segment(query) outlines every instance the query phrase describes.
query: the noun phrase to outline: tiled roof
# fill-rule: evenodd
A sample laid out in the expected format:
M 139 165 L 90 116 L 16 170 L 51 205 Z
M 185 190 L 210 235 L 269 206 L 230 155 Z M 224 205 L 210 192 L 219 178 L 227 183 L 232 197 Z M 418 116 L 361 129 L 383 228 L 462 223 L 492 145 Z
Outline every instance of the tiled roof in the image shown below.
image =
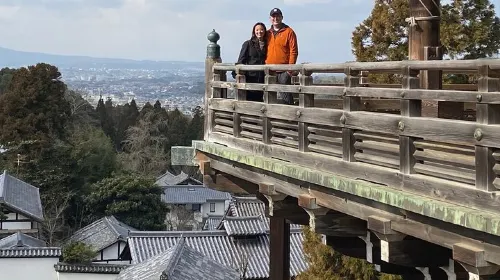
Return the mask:
M 193 249 L 186 245 L 185 239 L 180 238 L 175 245 L 161 253 L 148 259 L 142 263 L 136 264 L 122 271 L 116 280 L 156 280 L 160 279 L 177 280 L 239 280 L 239 275 L 235 269 L 223 265 Z
M 166 172 L 165 174 L 157 178 L 157 180 L 155 184 L 162 187 L 167 186 L 181 185 L 182 184 L 192 182 L 193 184 L 202 185 L 203 183 L 191 177 L 187 174 L 183 172 L 177 175 L 175 175 L 169 172 Z
M 228 193 L 215 190 L 205 187 L 202 185 L 187 185 L 183 186 L 174 186 L 164 187 L 164 192 L 162 196 L 162 201 L 168 204 L 203 204 L 209 201 L 215 201 L 230 200 L 232 196 Z
M 0 258 L 47 258 L 51 257 L 55 258 L 61 256 L 61 248 L 57 247 L 43 247 L 37 248 L 33 247 L 31 248 L 18 248 L 4 249 L 0 249 Z
M 213 230 L 217 229 L 217 228 L 223 220 L 224 216 L 209 216 L 205 221 L 204 225 L 203 226 L 203 230 Z
M 135 231 L 137 230 L 119 221 L 113 216 L 108 216 L 94 222 L 91 224 L 81 229 L 76 232 L 69 238 L 69 242 L 73 241 L 77 241 L 82 242 L 93 247 L 95 250 L 99 251 L 113 244 L 118 241 L 126 241 L 129 231 Z
M 46 247 L 46 242 L 23 233 L 17 232 L 0 240 L 0 249 L 5 249 L 23 247 L 29 248 L 32 247 Z
M 247 197 L 234 197 L 230 203 L 227 215 L 227 217 L 233 216 L 234 217 L 252 217 L 261 216 L 264 221 L 264 225 L 266 226 L 266 230 L 269 230 L 269 217 L 266 217 L 266 207 L 265 203 L 253 196 Z M 303 226 L 296 224 L 290 224 L 290 230 L 301 230 Z M 251 225 L 246 226 L 251 228 Z
M 40 222 L 44 220 L 41 200 L 40 198 L 39 189 L 8 174 L 5 170 L 4 173 L 0 175 L 0 204 L 5 204 L 6 207 L 25 215 L 28 217 Z
M 89 264 L 73 264 L 59 263 L 54 265 L 55 271 L 59 272 L 74 273 L 85 273 L 108 274 L 119 274 L 119 272 L 126 268 L 130 265 L 114 264 L 99 264 L 95 263 Z
M 261 215 L 265 215 L 266 211 L 266 205 L 260 200 L 253 196 L 251 197 L 234 197 L 230 205 L 230 216 L 243 217 L 252 217 Z
M 247 235 L 259 235 L 266 234 L 266 230 L 268 229 L 265 218 L 261 216 L 251 217 L 232 217 L 226 216 L 223 220 L 222 224 L 224 229 L 227 231 L 228 235 L 240 236 Z
M 195 231 L 175 232 L 171 231 L 159 232 L 131 232 L 128 242 L 128 245 L 132 259 L 133 264 L 139 263 L 159 254 L 163 253 L 174 246 L 182 236 L 188 246 L 213 260 L 227 266 L 235 268 L 244 261 L 246 255 L 248 255 L 248 272 L 245 278 L 248 279 L 269 278 L 269 234 L 259 235 L 241 239 L 228 235 L 226 231 L 222 230 L 215 231 Z M 306 262 L 302 247 L 303 236 L 301 232 L 295 230 L 290 233 L 290 260 L 291 258 L 290 269 L 291 275 L 296 276 L 307 268 Z

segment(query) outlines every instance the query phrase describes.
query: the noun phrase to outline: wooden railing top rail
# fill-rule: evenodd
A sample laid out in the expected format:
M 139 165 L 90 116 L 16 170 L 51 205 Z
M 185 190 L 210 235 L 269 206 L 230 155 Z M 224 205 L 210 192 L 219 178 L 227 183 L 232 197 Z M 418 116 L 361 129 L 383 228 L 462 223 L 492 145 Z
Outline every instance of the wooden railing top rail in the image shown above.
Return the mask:
M 500 70 L 500 59 L 477 59 L 475 60 L 444 60 L 414 61 L 413 60 L 399 61 L 367 62 L 352 62 L 327 64 L 321 63 L 299 64 L 279 64 L 257 65 L 236 65 L 233 63 L 215 63 L 213 67 L 213 71 L 231 71 L 235 70 L 244 71 L 287 71 L 318 72 L 343 73 L 347 69 L 354 71 L 368 71 L 399 72 L 405 68 L 409 68 L 413 70 L 439 70 L 452 72 L 454 71 L 465 72 L 469 71 L 476 72 L 480 66 L 487 66 L 492 70 Z

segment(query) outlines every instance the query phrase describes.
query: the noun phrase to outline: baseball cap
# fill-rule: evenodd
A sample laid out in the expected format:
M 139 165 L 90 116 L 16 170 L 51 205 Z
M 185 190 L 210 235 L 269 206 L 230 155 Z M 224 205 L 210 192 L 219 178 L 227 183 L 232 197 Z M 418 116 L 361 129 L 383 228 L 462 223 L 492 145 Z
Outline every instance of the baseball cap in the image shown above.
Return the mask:
M 270 13 L 270 17 L 271 16 L 274 14 L 278 14 L 282 16 L 282 12 L 281 11 L 279 8 L 273 8 Z

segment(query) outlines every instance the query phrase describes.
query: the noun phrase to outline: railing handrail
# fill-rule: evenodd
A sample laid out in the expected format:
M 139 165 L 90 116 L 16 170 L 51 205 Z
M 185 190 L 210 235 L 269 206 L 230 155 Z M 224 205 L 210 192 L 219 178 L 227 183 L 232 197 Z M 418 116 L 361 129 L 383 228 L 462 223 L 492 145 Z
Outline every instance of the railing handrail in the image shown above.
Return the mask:
M 354 71 L 400 71 L 405 68 L 410 68 L 413 70 L 440 70 L 455 71 L 471 70 L 475 72 L 480 66 L 488 66 L 493 70 L 500 70 L 500 59 L 494 58 L 489 58 L 485 59 L 461 60 L 439 60 L 417 61 L 413 60 L 393 61 L 365 62 L 326 63 L 283 64 L 249 65 L 230 63 L 214 63 L 213 71 L 231 71 L 235 70 L 240 71 L 292 71 L 315 72 L 320 72 L 325 71 L 342 73 L 347 69 Z

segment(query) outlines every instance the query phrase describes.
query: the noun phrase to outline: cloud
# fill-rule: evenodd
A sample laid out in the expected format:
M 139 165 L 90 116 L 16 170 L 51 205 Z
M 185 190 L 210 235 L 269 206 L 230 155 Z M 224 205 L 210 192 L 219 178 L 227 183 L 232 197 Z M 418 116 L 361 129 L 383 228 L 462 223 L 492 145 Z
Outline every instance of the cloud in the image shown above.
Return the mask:
M 0 9 L 0 33 L 2 37 L 1 46 L 20 50 L 52 53 L 140 59 L 203 61 L 206 55 L 207 35 L 214 27 L 221 37 L 220 42 L 223 62 L 232 62 L 236 60 L 242 42 L 250 37 L 251 28 L 256 21 L 263 21 L 269 26 L 269 11 L 274 7 L 281 7 L 285 16 L 285 22 L 294 28 L 298 35 L 300 47 L 299 61 L 338 62 L 351 59 L 350 42 L 350 35 L 355 26 L 369 15 L 372 5 L 354 5 L 343 1 L 307 0 L 311 5 L 297 6 L 298 0 L 257 0 L 244 2 L 231 0 L 38 0 L 3 0 Z
M 285 5 L 300 6 L 308 4 L 323 4 L 332 2 L 332 0 L 284 0 L 284 3 Z

